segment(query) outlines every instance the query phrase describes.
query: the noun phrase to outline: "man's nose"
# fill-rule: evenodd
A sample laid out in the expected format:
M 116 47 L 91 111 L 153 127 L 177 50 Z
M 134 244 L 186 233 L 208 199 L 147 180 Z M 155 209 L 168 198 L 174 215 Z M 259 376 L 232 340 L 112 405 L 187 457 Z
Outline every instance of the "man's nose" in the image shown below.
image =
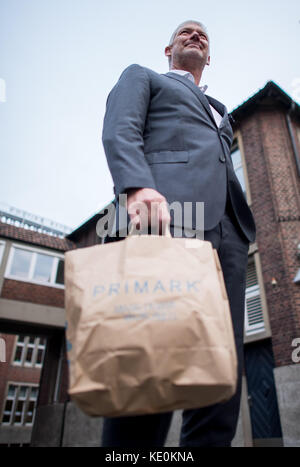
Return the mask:
M 191 35 L 191 39 L 195 39 L 194 40 L 196 39 L 200 41 L 200 36 L 198 32 L 196 31 L 194 31 Z

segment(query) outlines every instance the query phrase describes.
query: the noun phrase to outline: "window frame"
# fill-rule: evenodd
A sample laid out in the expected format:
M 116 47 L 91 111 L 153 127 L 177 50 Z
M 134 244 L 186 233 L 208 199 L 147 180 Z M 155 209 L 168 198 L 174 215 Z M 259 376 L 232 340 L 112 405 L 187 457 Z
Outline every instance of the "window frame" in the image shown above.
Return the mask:
M 259 254 L 256 244 L 252 244 L 249 249 L 248 260 L 248 265 L 252 262 L 254 263 L 256 272 L 257 280 L 257 285 L 252 286 L 248 287 L 248 293 L 254 294 L 257 293 L 255 289 L 259 288 L 259 293 L 260 297 L 264 329 L 259 329 L 255 332 L 248 334 L 246 332 L 246 323 L 248 318 L 247 314 L 246 305 L 246 288 L 245 293 L 245 313 L 244 336 L 244 344 L 245 344 L 271 337 L 272 335 L 270 323 L 267 303 L 262 274 Z
M 6 394 L 3 403 L 3 407 L 1 415 L 0 426 L 28 427 L 32 427 L 34 423 L 38 397 L 39 391 L 39 384 L 24 382 L 7 381 Z M 14 422 L 14 419 L 17 412 L 17 405 L 20 400 L 24 402 L 21 413 L 21 422 Z M 29 406 L 31 401 L 35 402 L 33 411 L 32 416 L 32 420 L 30 423 L 26 423 L 26 418 L 28 411 Z M 21 387 L 26 387 L 27 389 L 25 397 L 19 397 L 21 391 Z M 12 401 L 12 406 L 10 411 L 6 411 L 5 408 L 8 401 Z M 36 395 L 34 398 L 31 396 L 31 392 L 32 388 L 38 388 Z M 12 385 L 15 389 L 14 390 L 14 396 L 9 396 L 9 390 Z M 9 416 L 9 422 L 2 422 L 5 415 Z M 30 392 L 28 392 L 28 388 L 30 388 Z
M 32 336 L 20 335 L 25 338 L 23 342 L 19 341 L 20 334 L 19 336 L 18 334 L 15 339 L 14 349 L 12 355 L 12 359 L 11 364 L 17 367 L 34 368 L 41 369 L 43 365 L 44 358 L 47 344 L 47 340 L 43 345 L 41 342 L 45 338 L 41 336 Z M 17 348 L 22 348 L 21 355 L 21 360 L 16 360 Z M 29 349 L 33 349 L 30 363 L 27 360 L 27 355 Z M 37 361 L 39 350 L 42 350 L 42 360 L 40 364 Z M 34 337 L 34 343 L 30 343 L 30 337 Z
M 230 152 L 230 158 L 232 153 L 236 150 L 234 149 L 239 149 L 241 156 L 241 166 L 242 168 L 245 185 L 246 193 L 246 199 L 249 206 L 251 206 L 252 201 L 251 200 L 251 196 L 249 183 L 248 179 L 247 168 L 244 154 L 244 150 L 242 138 L 240 131 L 239 130 L 233 134 L 233 141 Z
M 60 259 L 64 261 L 64 255 L 54 252 L 37 248 L 31 247 L 21 244 L 16 243 L 12 243 L 9 253 L 8 259 L 4 276 L 6 279 L 10 279 L 24 282 L 29 283 L 62 289 L 64 289 L 64 284 L 58 284 L 54 282 L 56 277 L 57 272 Z M 29 268 L 28 276 L 25 278 L 11 273 L 11 269 L 13 264 L 14 257 L 14 253 L 16 249 L 25 251 L 29 251 L 32 255 Z M 37 280 L 33 278 L 37 257 L 38 254 L 40 254 L 53 257 L 54 259 L 51 272 L 50 278 L 50 282 L 46 282 Z
M 248 288 L 246 283 L 245 296 L 245 311 L 244 330 L 245 336 L 248 337 L 260 334 L 265 332 L 266 330 L 265 320 L 261 290 L 259 281 L 259 277 L 257 271 L 257 265 L 254 256 L 248 258 L 248 266 L 253 265 L 254 266 L 256 278 L 257 282 L 249 287 Z M 258 323 L 252 324 L 249 323 L 249 315 L 247 307 L 247 300 L 255 297 L 259 297 L 261 310 L 261 316 L 262 320 Z M 247 270 L 248 275 L 248 269 Z
M 263 309 L 259 284 L 257 284 L 246 289 L 245 300 L 245 333 L 247 337 L 252 335 L 261 333 L 265 331 L 265 323 Z M 247 306 L 247 300 L 255 297 L 259 297 L 261 310 L 261 316 L 262 320 L 261 321 L 254 324 L 250 324 L 249 321 L 249 314 Z
M 1 266 L 1 265 L 4 254 L 6 242 L 0 239 L 0 268 Z
M 243 160 L 241 152 L 239 147 L 238 144 L 235 144 L 232 149 L 231 151 L 231 158 L 234 170 L 236 176 L 239 181 L 245 195 L 247 195 L 246 184 L 245 176 L 243 168 Z M 240 156 L 240 161 L 238 166 L 235 166 L 233 161 L 232 156 L 237 151 L 239 152 Z M 237 173 L 240 169 L 242 171 L 243 179 L 244 189 L 242 184 Z

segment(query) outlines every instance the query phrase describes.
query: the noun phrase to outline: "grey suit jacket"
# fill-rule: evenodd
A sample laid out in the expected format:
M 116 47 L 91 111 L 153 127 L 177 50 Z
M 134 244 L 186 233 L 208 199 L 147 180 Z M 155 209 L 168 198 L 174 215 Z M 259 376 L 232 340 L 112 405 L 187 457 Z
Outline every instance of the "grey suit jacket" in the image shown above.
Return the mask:
M 230 154 L 233 134 L 225 106 L 210 96 L 205 96 L 198 86 L 184 77 L 174 73 L 159 74 L 147 68 L 135 64 L 126 68 L 108 96 L 106 112 L 104 119 L 102 139 L 109 167 L 113 178 L 116 198 L 130 188 L 147 187 L 155 189 L 165 196 L 168 202 L 191 202 L 193 206 L 191 227 L 195 228 L 196 202 L 204 202 L 204 225 L 206 231 L 216 226 L 224 213 L 227 196 L 229 196 L 236 218 L 249 242 L 255 239 L 255 224 L 239 182 L 234 172 Z M 218 129 L 213 116 L 209 105 L 210 103 L 223 117 Z

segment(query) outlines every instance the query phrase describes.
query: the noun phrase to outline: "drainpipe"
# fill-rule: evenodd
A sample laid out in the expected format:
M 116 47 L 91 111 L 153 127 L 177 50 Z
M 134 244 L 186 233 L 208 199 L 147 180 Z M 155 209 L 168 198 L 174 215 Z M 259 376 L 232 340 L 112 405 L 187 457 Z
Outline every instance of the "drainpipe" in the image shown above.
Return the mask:
M 295 102 L 293 101 L 292 100 L 288 113 L 286 114 L 286 118 L 287 126 L 291 142 L 294 155 L 296 163 L 298 175 L 300 178 L 300 160 L 294 135 L 292 127 L 291 118 L 290 116 L 295 107 Z
M 57 372 L 55 387 L 54 392 L 53 403 L 59 403 L 59 393 L 61 385 L 62 376 L 63 368 L 63 361 L 65 357 L 65 341 L 64 334 L 61 339 L 60 350 Z M 67 404 L 68 400 L 61 403 L 63 404 L 62 419 L 61 429 L 59 443 L 59 447 L 63 447 L 63 441 L 65 425 L 65 421 Z

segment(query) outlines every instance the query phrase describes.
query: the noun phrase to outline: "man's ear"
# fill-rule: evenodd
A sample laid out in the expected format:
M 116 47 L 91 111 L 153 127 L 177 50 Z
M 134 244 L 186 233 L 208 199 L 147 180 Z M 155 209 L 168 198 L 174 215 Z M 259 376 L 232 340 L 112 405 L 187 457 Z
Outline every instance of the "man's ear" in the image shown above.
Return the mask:
M 208 56 L 207 60 L 206 65 L 210 65 L 210 56 Z
M 166 46 L 165 49 L 165 56 L 170 57 L 171 55 L 171 46 Z

